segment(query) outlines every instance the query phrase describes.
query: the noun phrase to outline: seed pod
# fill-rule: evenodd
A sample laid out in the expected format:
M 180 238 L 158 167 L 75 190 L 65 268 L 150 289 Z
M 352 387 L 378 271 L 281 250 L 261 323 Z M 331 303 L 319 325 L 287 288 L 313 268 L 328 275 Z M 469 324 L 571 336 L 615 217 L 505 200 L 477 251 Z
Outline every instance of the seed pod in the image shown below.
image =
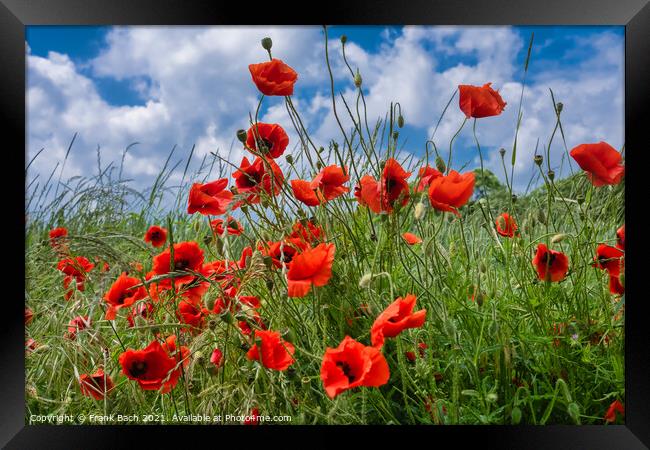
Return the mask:
M 362 78 L 359 71 L 357 69 L 357 72 L 355 76 L 354 77 L 354 83 L 357 88 L 360 88 L 362 84 Z
M 316 164 L 317 169 L 320 170 L 323 168 L 323 164 L 319 161 L 317 161 Z
M 502 158 L 503 158 L 506 152 L 507 151 L 503 148 L 500 148 L 499 152 Z
M 556 235 L 551 239 L 551 243 L 556 244 L 554 243 L 558 243 L 565 239 L 567 236 L 567 234 L 563 233 L 561 233 Z
M 245 143 L 247 139 L 247 134 L 246 130 L 242 129 L 238 129 L 236 133 L 238 139 L 241 143 Z
M 342 35 L 340 38 L 341 43 L 344 44 L 347 42 L 347 37 L 346 35 Z
M 435 160 L 435 162 L 437 170 L 443 173 L 446 171 L 446 166 L 443 160 L 440 156 L 437 156 Z
M 558 113 L 558 114 L 562 112 L 563 108 L 563 103 L 559 102 L 556 105 L 556 109 Z
M 543 156 L 539 154 L 536 154 L 534 157 L 534 161 L 536 165 L 541 166 L 541 165 L 543 162 Z
M 271 50 L 272 46 L 272 40 L 270 37 L 266 37 L 262 39 L 261 42 L 263 48 L 268 51 Z
M 553 170 L 549 170 L 547 174 L 548 178 L 552 181 L 554 180 L 555 176 L 555 172 Z
M 292 164 L 293 164 L 294 161 L 292 155 L 289 154 L 285 156 L 285 158 L 287 162 L 287 163 Z
M 414 217 L 416 220 L 420 220 L 425 216 L 426 212 L 426 207 L 424 203 L 422 202 L 418 202 L 420 203 L 417 203 L 414 209 Z
M 361 278 L 359 282 L 359 287 L 363 289 L 368 288 L 371 282 L 373 277 L 372 273 L 365 273 Z
M 518 199 L 518 198 L 516 194 L 512 194 L 511 199 L 513 203 L 516 203 Z
M 397 123 L 399 128 L 403 128 L 404 124 L 404 119 L 402 115 L 400 114 L 398 117 Z

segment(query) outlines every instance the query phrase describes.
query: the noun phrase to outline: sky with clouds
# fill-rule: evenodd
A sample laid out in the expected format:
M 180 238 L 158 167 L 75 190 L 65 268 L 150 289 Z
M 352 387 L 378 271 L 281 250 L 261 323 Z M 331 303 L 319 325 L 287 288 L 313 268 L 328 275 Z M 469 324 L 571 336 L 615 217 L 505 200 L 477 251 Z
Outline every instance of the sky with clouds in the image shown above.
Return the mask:
M 57 164 L 62 162 L 73 135 L 77 135 L 61 179 L 96 172 L 98 146 L 103 165 L 121 160 L 124 149 L 136 141 L 125 156 L 124 177 L 134 180 L 135 188 L 152 185 L 173 145 L 178 146 L 173 158 L 187 158 L 193 145 L 195 150 L 189 167 L 198 168 L 204 156 L 216 151 L 237 166 L 244 153 L 235 135 L 237 129 L 248 128 L 250 112 L 254 114 L 260 95 L 251 80 L 247 65 L 268 60 L 259 40 L 267 35 L 273 39 L 273 55 L 293 67 L 299 74 L 293 101 L 316 144 L 326 146 L 331 140 L 344 141 L 332 112 L 322 27 L 58 27 L 31 26 L 27 28 L 27 161 L 44 148 L 29 168 L 29 178 L 47 178 Z M 386 116 L 391 101 L 400 103 L 406 124 L 400 136 L 403 153 L 421 157 L 443 110 L 459 84 L 481 85 L 490 81 L 508 104 L 499 117 L 479 119 L 476 130 L 487 167 L 504 179 L 498 150 L 505 147 L 509 161 L 514 137 L 528 43 L 532 32 L 536 33 L 523 98 L 514 183 L 516 191 L 525 190 L 534 171 L 532 160 L 537 141 L 541 153 L 553 130 L 556 121 L 549 89 L 563 105 L 562 121 L 567 147 L 604 140 L 619 149 L 624 145 L 624 32 L 622 27 L 371 27 L 329 26 L 329 51 L 337 92 L 354 103 L 354 82 L 342 59 L 340 35 L 347 35 L 346 54 L 352 67 L 361 71 L 370 121 Z M 471 169 L 480 165 L 470 122 L 454 142 L 454 168 Z M 439 125 L 434 140 L 446 158 L 449 141 L 464 120 L 456 96 Z M 290 148 L 298 143 L 281 97 L 266 98 L 259 115 L 262 121 L 282 124 L 290 133 Z M 558 173 L 568 174 L 569 167 L 561 160 L 566 151 L 561 139 L 555 139 L 551 148 L 551 164 Z M 170 180 L 180 181 L 184 162 Z M 336 107 L 346 111 L 340 98 Z

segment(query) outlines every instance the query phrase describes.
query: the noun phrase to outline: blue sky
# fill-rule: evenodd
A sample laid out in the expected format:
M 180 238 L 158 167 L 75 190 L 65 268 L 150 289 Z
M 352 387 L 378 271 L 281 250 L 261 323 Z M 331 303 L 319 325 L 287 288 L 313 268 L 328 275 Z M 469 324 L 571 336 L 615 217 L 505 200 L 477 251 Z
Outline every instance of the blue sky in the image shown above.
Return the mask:
M 178 158 L 188 155 L 192 145 L 197 145 L 192 166 L 198 166 L 203 156 L 214 150 L 238 166 L 244 152 L 233 138 L 238 128 L 247 128 L 249 111 L 254 110 L 258 96 L 247 69 L 248 64 L 265 60 L 265 53 L 258 41 L 269 34 L 274 40 L 273 55 L 292 65 L 299 73 L 294 100 L 314 140 L 325 146 L 332 139 L 343 141 L 332 114 L 327 71 L 324 61 L 324 39 L 322 27 L 85 27 L 31 26 L 27 28 L 27 151 L 30 156 L 45 148 L 30 168 L 30 177 L 47 177 L 64 155 L 73 133 L 79 133 L 62 179 L 96 170 L 96 147 L 101 146 L 103 162 L 119 161 L 127 144 L 139 142 L 127 155 L 125 174 L 142 187 L 152 183 L 173 144 L 179 146 Z M 340 35 L 347 35 L 346 52 L 352 66 L 361 70 L 371 120 L 384 116 L 391 101 L 400 101 L 407 125 L 401 134 L 404 144 L 402 157 L 423 155 L 425 142 L 457 85 L 493 83 L 509 105 L 501 116 L 478 120 L 477 131 L 487 166 L 501 177 L 499 148 L 504 147 L 509 153 L 512 145 L 528 40 L 534 31 L 535 37 L 523 106 L 523 120 L 519 135 L 515 188 L 524 190 L 533 172 L 532 157 L 537 140 L 545 146 L 555 124 L 549 88 L 565 106 L 562 116 L 569 149 L 582 143 L 604 140 L 618 148 L 624 144 L 623 99 L 624 37 L 623 27 L 429 27 L 333 26 L 328 29 L 330 51 L 337 90 L 351 100 L 354 86 L 340 55 Z M 455 168 L 479 165 L 470 125 L 465 127 L 454 147 Z M 262 121 L 280 123 L 290 132 L 291 145 L 298 142 L 280 98 L 266 99 L 261 110 Z M 464 118 L 454 101 L 442 121 L 434 140 L 444 150 Z M 561 141 L 553 141 L 551 165 L 568 173 L 561 159 L 565 152 Z

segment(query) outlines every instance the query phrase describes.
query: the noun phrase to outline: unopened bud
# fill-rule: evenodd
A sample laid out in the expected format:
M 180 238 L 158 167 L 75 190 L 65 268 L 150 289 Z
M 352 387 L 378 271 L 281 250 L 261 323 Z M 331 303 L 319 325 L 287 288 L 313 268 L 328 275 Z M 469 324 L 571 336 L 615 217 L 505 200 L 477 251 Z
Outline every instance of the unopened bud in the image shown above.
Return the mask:
M 416 204 L 414 211 L 414 216 L 416 220 L 421 220 L 424 216 L 426 213 L 426 208 L 424 202 L 420 202 Z
M 504 158 L 504 156 L 506 152 L 507 151 L 503 148 L 500 148 L 499 152 L 502 158 L 503 156 Z
M 546 220 L 546 216 L 543 209 L 539 208 L 537 214 L 537 220 L 541 223 L 545 225 L 546 225 L 547 221 Z
M 241 212 L 245 214 L 248 212 L 248 206 L 246 205 L 242 205 L 240 208 Z
M 584 195 L 580 194 L 576 197 L 577 204 L 578 203 L 580 205 L 584 203 L 585 199 Z
M 437 156 L 435 160 L 436 167 L 439 172 L 444 173 L 446 170 L 446 166 L 443 160 L 440 156 Z
M 481 262 L 479 266 L 479 269 L 481 273 L 486 273 L 487 269 L 487 268 L 484 262 Z
M 373 276 L 371 273 L 366 273 L 368 274 L 363 275 L 360 280 L 359 283 L 359 287 L 363 289 L 368 288 L 372 280 Z
M 325 150 L 323 146 L 322 146 L 320 147 L 319 147 L 317 151 L 318 151 L 319 154 L 324 152 L 324 150 Z M 335 144 L 335 148 L 338 148 L 338 146 L 339 145 Z
M 292 164 L 293 164 L 294 160 L 292 156 L 293 155 L 286 155 L 285 158 L 287 162 L 287 163 Z
M 344 44 L 347 42 L 347 37 L 346 35 L 342 35 L 340 38 L 341 43 Z
M 266 50 L 269 51 L 272 47 L 272 40 L 270 37 L 266 37 L 261 40 L 262 47 Z
M 543 162 L 543 156 L 538 154 L 534 156 L 534 161 L 536 165 L 541 166 L 541 165 Z
M 317 161 L 316 164 L 317 169 L 320 170 L 323 168 L 323 164 L 319 161 Z
M 562 112 L 563 108 L 563 103 L 559 102 L 556 105 L 557 112 L 560 113 Z
M 362 78 L 359 71 L 357 69 L 357 72 L 354 77 L 354 83 L 357 88 L 360 88 L 362 84 Z
M 247 139 L 247 134 L 246 130 L 240 129 L 236 132 L 237 137 L 240 142 L 245 143 Z
M 555 172 L 553 170 L 549 170 L 547 174 L 548 178 L 552 181 L 554 180 L 555 176 Z
M 518 198 L 516 194 L 512 194 L 511 199 L 513 203 L 517 203 L 516 202 Z
M 399 128 L 403 128 L 404 124 L 404 119 L 402 115 L 400 114 L 398 117 L 397 123 Z
M 561 233 L 556 235 L 551 239 L 551 243 L 556 244 L 554 243 L 558 243 L 565 239 L 567 236 L 567 234 Z

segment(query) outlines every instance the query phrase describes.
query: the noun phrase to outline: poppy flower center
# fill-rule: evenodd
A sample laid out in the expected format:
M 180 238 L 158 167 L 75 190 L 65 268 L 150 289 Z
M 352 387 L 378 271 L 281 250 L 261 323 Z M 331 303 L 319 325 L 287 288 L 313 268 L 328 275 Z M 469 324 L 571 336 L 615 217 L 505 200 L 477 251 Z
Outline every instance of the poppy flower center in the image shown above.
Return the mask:
M 142 361 L 138 361 L 131 365 L 130 370 L 130 372 L 133 377 L 137 377 L 142 375 L 146 373 L 147 367 L 147 366 L 146 362 Z
M 545 256 L 547 266 L 552 266 L 556 258 L 556 255 L 552 253 L 548 252 L 547 252 Z
M 160 235 L 159 231 L 154 231 L 151 233 L 151 237 L 154 241 L 155 240 L 159 239 Z
M 175 270 L 183 270 L 187 269 L 190 265 L 190 263 L 188 259 L 184 259 L 184 258 L 175 261 Z
M 397 316 L 392 316 L 386 321 L 390 323 L 395 323 L 399 322 L 399 317 Z
M 341 361 L 336 362 L 336 366 L 340 368 L 348 379 L 349 384 L 350 383 L 354 382 L 354 381 L 356 377 L 352 372 L 352 370 L 350 366 L 347 362 Z
M 127 291 L 129 290 L 123 290 L 125 291 L 121 292 L 117 302 L 121 305 L 122 304 L 129 298 L 131 294 Z
M 241 187 L 254 187 L 258 185 L 261 181 L 263 174 L 259 173 L 260 172 L 257 172 L 253 173 L 245 173 L 244 177 L 240 178 L 241 182 Z
M 261 139 L 263 145 L 262 146 L 259 150 L 263 153 L 267 153 L 271 151 L 273 147 L 273 142 L 268 140 L 264 138 Z

